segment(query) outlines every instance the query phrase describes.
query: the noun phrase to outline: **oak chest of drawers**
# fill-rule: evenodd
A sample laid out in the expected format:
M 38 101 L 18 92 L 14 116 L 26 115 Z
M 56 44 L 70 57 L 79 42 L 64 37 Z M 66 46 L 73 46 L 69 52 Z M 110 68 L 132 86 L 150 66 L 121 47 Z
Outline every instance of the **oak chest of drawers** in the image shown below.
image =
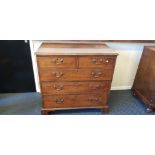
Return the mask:
M 92 108 L 97 108 L 101 109 L 105 112 L 107 112 L 109 108 L 108 103 L 108 98 L 110 90 L 117 54 L 111 49 L 105 45 L 101 44 L 59 44 L 43 43 L 36 53 L 37 58 L 38 70 L 40 82 L 42 97 L 42 114 L 48 114 L 48 112 L 56 110 L 69 109 Z

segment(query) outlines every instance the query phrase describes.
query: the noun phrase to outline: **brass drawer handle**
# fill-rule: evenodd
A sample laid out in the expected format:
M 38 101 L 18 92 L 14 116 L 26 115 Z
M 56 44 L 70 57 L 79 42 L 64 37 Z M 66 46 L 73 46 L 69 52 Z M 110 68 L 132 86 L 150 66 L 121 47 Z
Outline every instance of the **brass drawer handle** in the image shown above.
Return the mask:
M 92 102 L 90 103 L 99 102 L 99 98 L 89 98 L 88 101 Z
M 64 60 L 63 58 L 53 58 L 52 61 L 52 63 L 54 63 L 58 65 L 63 64 Z
M 88 86 L 92 89 L 96 89 L 102 87 L 102 85 L 100 84 L 91 84 Z
M 99 65 L 103 63 L 103 59 L 101 58 L 93 58 L 92 61 L 93 64 Z
M 51 88 L 55 88 L 54 89 L 59 91 L 64 89 L 64 86 L 62 85 L 55 85 Z
M 64 89 L 64 85 L 58 85 L 54 84 L 53 86 L 48 86 L 52 89 L 56 89 L 54 90 L 60 91 Z M 80 86 L 80 84 L 76 83 L 74 84 L 65 84 L 66 88 L 68 86 Z
M 92 61 L 93 64 L 100 65 L 104 63 L 108 64 L 109 63 L 111 59 L 109 59 L 109 58 L 105 60 L 102 58 L 93 58 Z
M 102 72 L 98 71 L 92 71 L 91 74 L 93 77 L 97 78 L 101 76 L 102 74 Z
M 105 60 L 105 64 L 106 62 L 107 64 L 111 62 L 112 64 L 114 60 L 113 58 L 108 58 Z
M 54 101 L 58 104 L 63 104 L 64 103 L 64 99 L 60 98 L 59 98 Z
M 65 74 L 62 72 L 52 72 L 53 75 L 57 78 L 59 78 L 63 76 Z

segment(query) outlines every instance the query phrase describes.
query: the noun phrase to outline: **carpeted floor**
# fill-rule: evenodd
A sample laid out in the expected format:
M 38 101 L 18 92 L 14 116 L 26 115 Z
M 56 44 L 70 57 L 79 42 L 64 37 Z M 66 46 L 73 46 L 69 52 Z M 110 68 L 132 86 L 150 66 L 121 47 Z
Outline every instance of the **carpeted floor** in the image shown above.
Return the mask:
M 39 93 L 15 93 L 11 94 L 0 94 L 0 114 L 3 115 L 40 115 L 41 107 L 41 97 Z M 110 97 L 109 101 L 110 109 L 109 115 L 154 115 L 155 113 L 155 112 L 147 113 L 146 112 L 146 107 L 136 98 L 131 95 L 131 91 L 129 90 L 123 90 L 119 91 L 111 91 Z M 84 110 L 69 110 L 57 111 L 51 114 L 68 115 L 100 115 L 102 111 L 95 109 L 86 109 Z

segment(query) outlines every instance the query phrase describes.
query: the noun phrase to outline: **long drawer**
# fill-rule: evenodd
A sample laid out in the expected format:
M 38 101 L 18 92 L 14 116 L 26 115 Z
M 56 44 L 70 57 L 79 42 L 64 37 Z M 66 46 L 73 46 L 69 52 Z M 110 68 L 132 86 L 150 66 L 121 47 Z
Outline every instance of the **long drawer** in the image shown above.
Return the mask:
M 43 95 L 43 108 L 64 108 L 81 107 L 91 107 L 102 106 L 107 105 L 107 93 L 103 93 L 101 94 L 85 95 Z
M 43 94 L 51 94 L 49 93 L 54 94 L 80 94 L 80 93 L 82 94 L 97 93 L 97 92 L 100 93 L 104 91 L 109 91 L 111 83 L 110 81 L 103 81 L 101 82 L 41 82 L 41 90 Z
M 113 70 L 109 69 L 40 69 L 39 74 L 41 82 L 42 81 L 61 81 L 59 80 L 67 81 L 71 81 L 88 80 L 95 80 L 93 81 L 100 80 L 112 80 Z
M 113 69 L 113 68 L 115 64 L 116 57 L 114 56 L 79 56 L 79 68 L 95 68 L 93 67 L 97 68 L 112 69 Z

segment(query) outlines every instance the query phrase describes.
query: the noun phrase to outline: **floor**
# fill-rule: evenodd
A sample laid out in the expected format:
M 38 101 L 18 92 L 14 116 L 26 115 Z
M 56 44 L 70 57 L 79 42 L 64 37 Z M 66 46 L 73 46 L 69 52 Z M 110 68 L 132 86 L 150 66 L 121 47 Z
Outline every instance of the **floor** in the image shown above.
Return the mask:
M 40 115 L 41 107 L 41 95 L 38 93 L 14 93 L 10 94 L 0 94 L 0 114 L 3 115 Z M 122 90 L 120 91 L 111 91 L 110 97 L 109 101 L 110 109 L 109 115 L 154 115 L 155 113 L 155 112 L 148 113 L 146 112 L 146 108 L 137 98 L 133 97 L 130 90 Z M 66 115 L 101 115 L 101 111 L 96 109 L 88 109 L 84 110 L 69 110 L 65 111 L 65 110 L 52 113 L 53 114 Z

